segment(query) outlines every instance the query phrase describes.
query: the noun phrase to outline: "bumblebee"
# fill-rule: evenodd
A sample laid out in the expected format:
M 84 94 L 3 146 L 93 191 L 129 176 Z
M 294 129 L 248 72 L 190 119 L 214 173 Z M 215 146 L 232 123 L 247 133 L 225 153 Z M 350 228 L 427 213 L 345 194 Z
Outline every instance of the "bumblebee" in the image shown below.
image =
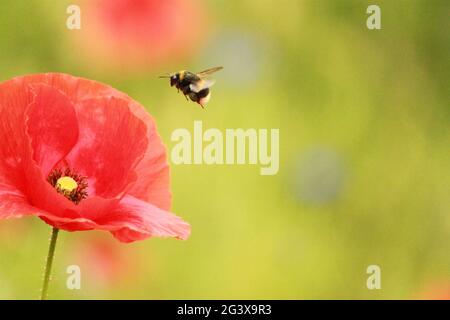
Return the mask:
M 171 87 L 175 86 L 177 90 L 182 92 L 186 99 L 197 103 L 203 108 L 209 102 L 211 95 L 211 88 L 215 81 L 206 79 L 206 77 L 213 73 L 223 69 L 223 67 L 215 67 L 196 73 L 190 72 L 185 70 L 174 73 L 168 75 L 160 76 L 160 78 L 169 78 Z

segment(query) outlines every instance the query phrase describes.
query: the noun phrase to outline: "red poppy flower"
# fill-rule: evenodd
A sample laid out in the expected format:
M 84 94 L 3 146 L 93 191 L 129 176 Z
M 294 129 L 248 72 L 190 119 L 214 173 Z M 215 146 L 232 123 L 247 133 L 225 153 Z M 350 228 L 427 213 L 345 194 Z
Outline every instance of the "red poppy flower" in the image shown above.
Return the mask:
M 66 261 L 68 265 L 75 263 L 80 266 L 83 271 L 83 275 L 88 278 L 89 287 L 103 289 L 109 286 L 121 283 L 127 283 L 139 281 L 137 276 L 141 274 L 143 264 L 137 251 L 132 249 L 138 248 L 125 248 L 116 242 L 109 241 L 104 237 L 94 235 L 77 241 L 74 247 L 70 250 L 71 254 Z M 148 275 L 149 271 L 146 269 L 144 274 Z
M 108 86 L 92 81 L 62 74 L 49 73 L 19 77 L 0 84 L 0 218 L 19 217 L 26 215 L 36 215 L 53 227 L 67 231 L 98 230 L 110 231 L 119 241 L 130 242 L 154 236 L 167 236 L 185 239 L 189 236 L 190 226 L 180 218 L 169 212 L 171 197 L 169 186 L 169 169 L 166 157 L 166 150 L 157 132 L 154 120 L 139 104 L 124 94 Z
M 428 284 L 421 292 L 418 298 L 418 299 L 423 300 L 450 300 L 450 283 L 447 279 L 443 279 L 440 281 L 435 281 Z
M 72 35 L 77 36 L 77 46 L 83 49 L 76 51 L 86 55 L 89 62 L 96 61 L 96 65 L 104 67 L 120 67 L 124 70 L 136 69 L 140 70 L 144 67 L 150 67 L 159 66 L 163 63 L 190 56 L 195 52 L 205 35 L 206 27 L 204 6 L 197 0 L 86 0 L 81 3 L 81 29 Z

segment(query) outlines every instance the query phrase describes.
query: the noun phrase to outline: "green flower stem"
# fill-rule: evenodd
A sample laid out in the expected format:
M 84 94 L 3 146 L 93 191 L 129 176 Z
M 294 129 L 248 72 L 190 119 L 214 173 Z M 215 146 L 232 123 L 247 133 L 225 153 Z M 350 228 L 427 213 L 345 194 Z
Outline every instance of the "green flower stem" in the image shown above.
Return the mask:
M 48 288 L 51 275 L 51 271 L 54 257 L 56 244 L 58 235 L 59 229 L 53 227 L 52 231 L 49 249 L 45 268 L 44 280 L 42 289 L 41 294 L 41 300 L 45 300 L 47 297 Z

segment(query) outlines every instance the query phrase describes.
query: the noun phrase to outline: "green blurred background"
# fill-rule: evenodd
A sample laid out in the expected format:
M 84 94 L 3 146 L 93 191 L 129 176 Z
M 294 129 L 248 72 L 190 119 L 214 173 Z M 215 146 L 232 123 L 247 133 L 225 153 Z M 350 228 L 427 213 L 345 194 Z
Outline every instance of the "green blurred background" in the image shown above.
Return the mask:
M 80 31 L 66 29 L 66 7 L 78 1 L 4 0 L 0 3 L 0 81 L 30 73 L 63 72 L 104 82 L 126 93 L 144 105 L 157 121 L 160 133 L 170 152 L 175 143 L 170 140 L 172 131 L 178 128 L 193 130 L 193 120 L 203 120 L 203 128 L 280 128 L 280 171 L 274 176 L 259 176 L 259 165 L 172 165 L 173 211 L 192 224 L 192 236 L 186 241 L 152 239 L 131 244 L 120 244 L 109 235 L 98 232 L 60 233 L 49 296 L 55 299 L 205 299 L 333 299 L 404 299 L 425 297 L 444 290 L 450 298 L 450 104 L 450 2 L 435 0 L 358 1 L 354 0 L 293 0 L 193 1 L 205 11 L 204 34 L 193 46 L 190 54 L 131 70 L 125 65 L 102 67 L 74 39 Z M 39 295 L 50 227 L 34 217 L 0 222 L 0 299 L 36 299 Z M 206 111 L 187 101 L 157 75 L 181 69 L 197 71 L 221 64 L 226 68 L 216 75 L 212 98 Z M 371 31 L 366 28 L 366 8 L 370 3 L 381 6 L 382 29 Z M 80 265 L 82 274 L 82 290 L 67 290 L 67 265 Z M 381 266 L 382 290 L 368 290 L 366 268 L 373 264 Z M 201 31 L 185 24 L 185 36 Z

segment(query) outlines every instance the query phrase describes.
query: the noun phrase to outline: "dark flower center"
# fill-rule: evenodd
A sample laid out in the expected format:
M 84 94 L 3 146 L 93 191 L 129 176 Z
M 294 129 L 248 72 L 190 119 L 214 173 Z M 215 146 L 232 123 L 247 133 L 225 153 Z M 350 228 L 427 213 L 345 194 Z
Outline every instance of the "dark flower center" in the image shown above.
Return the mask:
M 87 189 L 88 187 L 87 178 L 83 176 L 78 174 L 69 168 L 64 169 L 66 170 L 59 169 L 55 169 L 48 175 L 47 181 L 55 188 L 57 192 L 63 195 L 68 199 L 76 204 L 78 204 L 84 199 L 88 197 Z

